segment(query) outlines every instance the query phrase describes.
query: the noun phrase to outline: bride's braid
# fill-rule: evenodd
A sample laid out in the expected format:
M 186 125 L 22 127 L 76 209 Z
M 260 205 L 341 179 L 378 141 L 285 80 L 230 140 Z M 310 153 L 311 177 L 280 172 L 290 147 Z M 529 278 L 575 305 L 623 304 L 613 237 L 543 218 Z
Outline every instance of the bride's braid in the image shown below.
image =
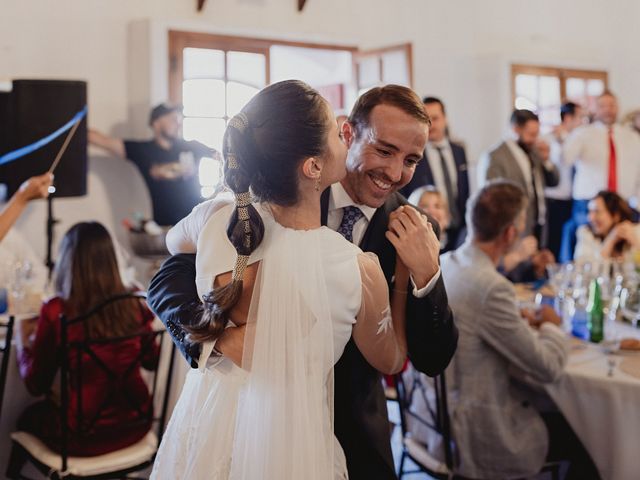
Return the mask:
M 250 190 L 252 179 L 252 160 L 257 152 L 251 152 L 255 144 L 252 140 L 248 119 L 244 113 L 240 113 L 231 119 L 224 140 L 224 156 L 225 160 L 224 171 L 226 184 L 235 193 L 235 210 L 228 225 L 227 234 L 237 253 L 232 275 L 232 281 L 227 285 L 217 288 L 212 287 L 212 291 L 204 296 L 204 313 L 200 322 L 189 329 L 193 341 L 215 340 L 223 333 L 229 319 L 228 313 L 238 302 L 242 292 L 244 272 L 248 264 L 251 253 L 255 250 L 262 240 L 264 233 L 264 226 L 260 216 L 253 205 Z
M 251 254 L 263 240 L 264 228 L 261 217 L 251 203 L 252 199 L 282 206 L 292 206 L 299 200 L 298 167 L 303 159 L 326 154 L 330 118 L 327 102 L 312 88 L 300 81 L 288 80 L 268 86 L 251 99 L 240 113 L 230 120 L 223 141 L 225 183 L 235 194 L 236 204 L 227 229 L 227 234 L 237 253 L 231 283 L 221 287 L 212 287 L 212 291 L 204 296 L 204 315 L 197 325 L 187 328 L 193 341 L 203 341 L 216 339 L 222 334 L 229 319 L 229 312 L 237 303 L 242 293 L 243 275 Z

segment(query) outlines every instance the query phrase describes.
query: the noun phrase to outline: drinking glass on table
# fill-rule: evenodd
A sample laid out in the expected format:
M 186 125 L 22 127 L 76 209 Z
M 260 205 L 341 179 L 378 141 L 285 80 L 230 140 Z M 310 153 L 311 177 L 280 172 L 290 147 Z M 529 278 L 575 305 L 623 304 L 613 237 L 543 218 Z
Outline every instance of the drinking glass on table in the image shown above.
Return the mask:
M 555 294 L 557 294 L 562 286 L 564 278 L 566 274 L 566 266 L 556 263 L 546 265 L 546 270 L 550 287 L 552 288 Z
M 636 283 L 634 282 L 623 288 L 620 297 L 620 306 L 623 316 L 631 321 L 634 328 L 637 328 L 638 322 L 640 319 L 640 292 Z
M 575 311 L 576 301 L 575 293 L 579 293 L 580 284 L 582 277 L 581 266 L 573 263 L 567 263 L 562 265 L 554 264 L 548 266 L 548 273 L 551 287 L 554 291 L 555 296 L 554 303 L 554 308 L 558 314 L 562 319 L 562 326 L 565 331 L 570 332 L 572 327 L 572 322 Z
M 31 290 L 33 281 L 33 267 L 29 261 L 23 260 L 17 260 L 11 265 L 9 273 L 9 305 L 13 313 L 23 313 L 28 308 L 25 304 L 25 299 Z

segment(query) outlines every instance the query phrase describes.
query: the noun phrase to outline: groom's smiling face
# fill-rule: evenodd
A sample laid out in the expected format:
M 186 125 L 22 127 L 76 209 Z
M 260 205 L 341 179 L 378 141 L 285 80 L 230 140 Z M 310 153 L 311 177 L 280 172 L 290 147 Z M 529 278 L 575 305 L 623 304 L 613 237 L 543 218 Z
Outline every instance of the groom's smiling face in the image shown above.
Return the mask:
M 346 165 L 348 174 L 341 183 L 354 202 L 376 208 L 382 206 L 389 196 L 404 186 L 411 180 L 417 164 L 421 159 L 428 137 L 428 126 L 396 106 L 380 103 L 371 110 L 368 123 L 358 133 L 347 121 L 343 125 L 343 134 L 349 148 Z

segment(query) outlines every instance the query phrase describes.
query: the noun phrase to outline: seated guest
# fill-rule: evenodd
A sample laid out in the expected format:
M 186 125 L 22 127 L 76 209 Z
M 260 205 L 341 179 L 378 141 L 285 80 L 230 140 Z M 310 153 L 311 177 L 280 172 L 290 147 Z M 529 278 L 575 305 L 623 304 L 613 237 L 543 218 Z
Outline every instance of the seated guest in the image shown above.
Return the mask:
M 588 261 L 617 258 L 631 260 L 634 252 L 640 250 L 640 226 L 632 223 L 633 213 L 626 201 L 616 193 L 608 191 L 601 191 L 588 203 L 588 224 L 580 227 L 577 232 L 577 243 L 574 258 L 578 260 L 584 260 Z
M 547 249 L 539 249 L 537 240 L 532 234 L 519 240 L 516 244 L 503 258 L 498 268 L 498 270 L 514 283 L 527 282 L 533 282 L 545 278 L 547 265 L 555 263 L 555 256 Z
M 436 219 L 440 226 L 442 232 L 440 239 L 441 252 L 447 251 L 447 230 L 450 222 L 450 218 L 448 204 L 446 198 L 434 187 L 429 185 L 414 190 L 408 199 L 410 203 L 417 206 Z
M 563 164 L 576 167 L 572 190 L 574 202 L 571 222 L 566 225 L 563 234 L 561 261 L 567 261 L 575 257 L 575 247 L 578 227 L 588 223 L 588 202 L 602 190 L 609 190 L 617 193 L 627 201 L 640 199 L 640 160 L 640 136 L 628 128 L 617 123 L 619 108 L 617 97 L 611 91 L 604 91 L 595 101 L 595 119 L 594 123 L 576 128 L 563 144 Z
M 18 325 L 18 360 L 21 374 L 29 391 L 34 395 L 47 395 L 46 399 L 28 407 L 18 421 L 18 429 L 34 434 L 55 451 L 59 450 L 61 433 L 59 408 L 50 394 L 61 361 L 58 352 L 61 344 L 59 318 L 62 313 L 70 317 L 84 313 L 110 296 L 128 291 L 121 280 L 112 239 L 104 226 L 95 222 L 82 222 L 72 227 L 63 238 L 54 272 L 54 284 L 56 296 L 44 304 L 37 322 L 22 321 Z M 139 411 L 148 411 L 152 406 L 147 386 L 140 373 L 140 365 L 122 381 L 115 382 L 88 357 L 83 359 L 84 374 L 82 414 L 86 419 L 98 415 L 95 424 L 97 434 L 70 441 L 68 453 L 75 456 L 95 456 L 126 447 L 143 438 L 152 425 L 130 422 L 139 417 Z M 146 331 L 151 332 L 152 313 L 135 298 L 112 303 L 86 321 L 69 327 L 69 341 L 119 337 Z M 93 349 L 100 360 L 119 376 L 124 374 L 141 350 L 140 339 L 130 339 Z M 159 351 L 155 344 L 153 350 L 141 359 L 141 366 L 147 369 L 156 369 Z M 76 422 L 79 405 L 71 401 L 68 414 L 70 432 L 79 431 Z M 76 399 L 76 385 L 70 383 L 70 398 Z M 69 357 L 72 370 L 78 364 Z M 117 429 L 110 433 L 109 428 L 118 425 Z M 121 425 L 132 424 L 123 430 Z
M 557 326 L 562 322 L 551 308 L 544 309 L 527 323 L 521 316 L 513 285 L 497 271 L 497 265 L 516 243 L 524 230 L 527 217 L 527 198 L 525 192 L 514 183 L 502 180 L 487 183 L 470 202 L 468 221 L 470 237 L 461 248 L 442 257 L 442 272 L 460 333 L 458 349 L 451 365 L 447 370 L 452 430 L 461 461 L 458 474 L 476 479 L 519 478 L 536 474 L 545 462 L 545 458 L 557 455 L 570 456 L 571 468 L 568 478 L 595 478 L 590 470 L 585 472 L 580 468 L 591 464 L 582 448 L 575 447 L 582 455 L 555 452 L 550 447 L 559 437 L 563 447 L 578 442 L 565 421 L 566 430 L 560 429 L 554 420 L 552 427 L 532 406 L 525 393 L 515 391 L 515 377 L 528 378 L 541 383 L 553 382 L 561 376 L 568 357 L 568 347 L 564 332 Z

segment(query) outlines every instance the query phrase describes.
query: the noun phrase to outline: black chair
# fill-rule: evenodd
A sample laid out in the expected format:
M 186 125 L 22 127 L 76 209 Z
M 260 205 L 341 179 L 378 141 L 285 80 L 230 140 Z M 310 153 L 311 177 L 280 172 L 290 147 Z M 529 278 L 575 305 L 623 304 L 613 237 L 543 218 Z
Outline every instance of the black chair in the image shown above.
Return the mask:
M 6 383 L 11 351 L 13 333 L 15 321 L 15 316 L 10 315 L 7 322 L 0 323 L 0 329 L 5 329 L 4 344 L 0 347 L 0 351 L 2 355 L 2 360 L 0 366 L 0 414 L 1 414 Z
M 402 373 L 395 376 L 400 415 L 402 435 L 402 452 L 398 471 L 398 475 L 401 480 L 404 474 L 423 472 L 437 479 L 447 479 L 454 478 L 454 468 L 457 463 L 455 452 L 455 446 L 451 436 L 446 389 L 446 382 L 444 374 L 438 376 L 430 380 L 435 394 L 435 402 L 429 402 L 427 388 L 420 380 L 420 373 L 411 368 L 405 375 L 410 378 L 411 383 L 408 389 Z M 412 437 L 408 424 L 409 418 L 413 421 L 417 422 L 432 430 L 441 436 L 443 449 L 444 462 L 433 456 L 426 445 Z M 412 409 L 413 400 L 416 395 L 421 395 L 428 412 L 428 417 L 424 417 Z M 418 470 L 405 471 L 404 466 L 407 456 L 418 466 Z
M 166 330 L 148 331 L 122 337 L 103 339 L 85 339 L 81 341 L 68 341 L 69 326 L 85 322 L 108 305 L 118 301 L 136 299 L 142 302 L 145 298 L 145 294 L 129 293 L 110 297 L 84 314 L 71 319 L 61 316 L 60 379 L 60 414 L 61 436 L 60 453 L 53 451 L 34 435 L 26 432 L 15 432 L 11 434 L 13 445 L 6 477 L 13 479 L 28 479 L 20 473 L 23 465 L 27 460 L 50 479 L 74 479 L 133 478 L 127 475 L 145 469 L 152 464 L 164 430 L 166 418 L 175 352 L 174 343 L 164 341 Z M 79 442 L 101 431 L 97 423 L 104 408 L 108 405 L 110 398 L 105 398 L 97 413 L 85 414 L 82 407 L 83 372 L 88 367 L 102 371 L 111 382 L 110 396 L 119 395 L 136 413 L 136 417 L 125 425 L 108 427 L 109 435 L 113 437 L 137 424 L 156 425 L 137 443 L 116 451 L 93 457 L 74 457 L 67 455 L 70 442 Z M 154 415 L 154 407 L 160 400 L 158 392 L 160 360 L 155 366 L 153 373 L 149 373 L 148 387 L 151 400 L 143 404 L 123 388 L 118 389 L 129 374 L 138 370 L 144 357 L 155 352 L 157 344 L 162 357 L 163 348 L 171 348 L 164 392 L 159 415 Z M 140 353 L 117 372 L 101 360 L 97 350 L 107 346 L 139 340 Z M 71 432 L 67 416 L 69 404 L 73 399 L 77 405 L 76 428 Z M 69 385 L 72 381 L 78 393 L 75 399 L 70 398 Z
M 412 368 L 406 375 L 411 381 L 408 389 L 406 379 L 400 374 L 396 375 L 396 386 L 398 394 L 403 441 L 403 449 L 398 474 L 400 480 L 404 474 L 423 472 L 437 479 L 472 480 L 455 473 L 456 467 L 460 465 L 460 459 L 452 436 L 449 415 L 445 374 L 432 378 L 428 378 Z M 442 440 L 444 463 L 439 459 L 433 456 L 425 444 L 412 437 L 408 424 L 408 417 L 439 434 Z M 552 480 L 560 480 L 561 462 L 548 462 L 542 468 L 538 474 L 550 474 Z M 421 404 L 426 406 L 428 417 L 424 417 L 412 408 L 415 395 L 421 395 Z M 404 463 L 408 457 L 417 465 L 418 470 L 404 471 Z M 433 393 L 434 401 L 430 401 L 430 389 Z

